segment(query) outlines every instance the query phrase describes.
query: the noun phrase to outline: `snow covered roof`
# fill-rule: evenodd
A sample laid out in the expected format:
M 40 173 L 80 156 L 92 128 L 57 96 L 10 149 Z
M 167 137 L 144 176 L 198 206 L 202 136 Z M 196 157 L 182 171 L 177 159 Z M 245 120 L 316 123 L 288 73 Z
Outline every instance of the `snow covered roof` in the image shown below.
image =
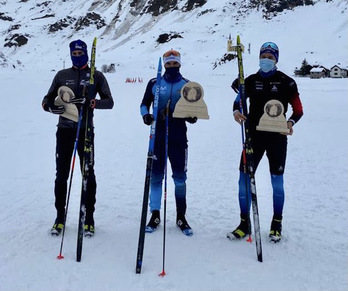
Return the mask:
M 322 72 L 326 70 L 324 68 L 314 67 L 316 68 L 312 68 L 310 71 L 310 73 Z

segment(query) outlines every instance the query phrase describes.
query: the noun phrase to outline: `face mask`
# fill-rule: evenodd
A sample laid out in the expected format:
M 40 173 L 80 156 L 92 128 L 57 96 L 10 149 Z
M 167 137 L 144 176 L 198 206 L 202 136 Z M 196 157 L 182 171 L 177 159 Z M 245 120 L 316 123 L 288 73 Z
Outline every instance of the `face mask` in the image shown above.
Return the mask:
M 179 73 L 179 67 L 169 67 L 171 68 L 166 68 L 166 69 L 165 73 L 169 75 L 171 79 L 172 78 L 173 79 L 177 77 Z
M 86 54 L 84 54 L 80 56 L 71 56 L 71 58 L 73 65 L 80 69 L 81 68 L 87 64 L 88 60 L 88 55 Z
M 276 61 L 270 59 L 264 58 L 266 59 L 260 59 L 259 65 L 262 71 L 266 73 L 270 71 L 275 67 Z

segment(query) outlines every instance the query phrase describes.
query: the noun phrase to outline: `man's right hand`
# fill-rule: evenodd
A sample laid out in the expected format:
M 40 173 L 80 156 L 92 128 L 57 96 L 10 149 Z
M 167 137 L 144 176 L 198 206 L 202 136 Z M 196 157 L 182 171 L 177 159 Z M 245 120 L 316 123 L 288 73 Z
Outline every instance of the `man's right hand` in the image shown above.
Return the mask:
M 60 105 L 61 106 L 57 106 L 53 104 L 43 104 L 43 108 L 44 110 L 54 114 L 62 114 L 66 111 L 65 110 L 64 106 Z
M 246 116 L 245 116 L 237 110 L 233 112 L 234 117 L 235 121 L 236 121 L 240 124 L 242 124 L 242 122 L 246 121 L 247 117 L 246 119 Z

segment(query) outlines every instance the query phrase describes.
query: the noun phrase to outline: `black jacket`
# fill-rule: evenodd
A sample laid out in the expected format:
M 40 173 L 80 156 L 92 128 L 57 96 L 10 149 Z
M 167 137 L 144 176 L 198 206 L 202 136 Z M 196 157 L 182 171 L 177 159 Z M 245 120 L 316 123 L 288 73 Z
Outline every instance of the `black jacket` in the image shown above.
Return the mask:
M 90 69 L 88 66 L 84 69 L 78 69 L 73 67 L 68 69 L 63 69 L 56 74 L 48 91 L 47 95 L 43 98 L 42 105 L 49 104 L 54 104 L 54 101 L 58 94 L 58 89 L 62 86 L 68 86 L 74 93 L 76 98 L 82 97 L 85 82 L 89 82 Z M 101 72 L 96 70 L 94 76 L 94 85 L 90 85 L 86 86 L 85 96 L 87 100 L 85 104 L 89 105 L 90 100 L 95 98 L 98 92 L 100 99 L 96 99 L 96 109 L 112 109 L 114 104 L 108 83 L 105 77 Z M 77 127 L 77 123 L 61 116 L 59 118 L 58 127 L 64 127 L 73 128 Z M 89 108 L 89 114 L 93 114 L 93 109 Z M 83 127 L 85 123 L 83 115 L 83 119 L 81 125 Z
M 281 71 L 277 71 L 269 77 L 263 77 L 259 72 L 251 75 L 245 79 L 245 87 L 246 97 L 249 98 L 250 104 L 248 117 L 250 128 L 255 129 L 260 119 L 264 112 L 264 107 L 267 102 L 273 99 L 279 100 L 284 105 L 284 116 L 287 111 L 289 103 L 292 107 L 292 114 L 288 119 L 295 123 L 302 117 L 303 113 L 302 105 L 300 100 L 297 86 L 295 81 Z M 234 103 L 233 110 L 239 110 L 239 97 L 238 95 Z

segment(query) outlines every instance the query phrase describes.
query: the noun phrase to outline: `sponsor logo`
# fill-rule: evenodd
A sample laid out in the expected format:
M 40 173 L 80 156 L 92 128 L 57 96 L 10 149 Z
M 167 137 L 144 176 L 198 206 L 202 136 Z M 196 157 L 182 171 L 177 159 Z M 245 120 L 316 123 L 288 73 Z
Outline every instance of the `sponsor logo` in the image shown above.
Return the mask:
M 263 90 L 263 83 L 261 82 L 256 82 L 255 84 L 255 88 L 258 92 L 259 91 Z
M 274 84 L 271 90 L 273 92 L 278 92 L 278 89 Z

